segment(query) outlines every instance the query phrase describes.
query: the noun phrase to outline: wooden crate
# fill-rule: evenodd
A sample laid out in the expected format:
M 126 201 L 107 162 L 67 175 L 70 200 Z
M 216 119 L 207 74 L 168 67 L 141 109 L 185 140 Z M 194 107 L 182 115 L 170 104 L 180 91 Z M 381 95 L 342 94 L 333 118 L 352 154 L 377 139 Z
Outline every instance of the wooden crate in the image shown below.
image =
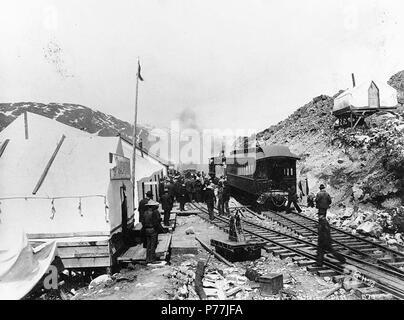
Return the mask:
M 263 242 L 240 242 L 222 241 L 211 239 L 211 245 L 215 247 L 216 252 L 218 253 L 228 260 L 232 262 L 245 261 L 255 260 L 261 257 L 261 250 L 265 243 Z

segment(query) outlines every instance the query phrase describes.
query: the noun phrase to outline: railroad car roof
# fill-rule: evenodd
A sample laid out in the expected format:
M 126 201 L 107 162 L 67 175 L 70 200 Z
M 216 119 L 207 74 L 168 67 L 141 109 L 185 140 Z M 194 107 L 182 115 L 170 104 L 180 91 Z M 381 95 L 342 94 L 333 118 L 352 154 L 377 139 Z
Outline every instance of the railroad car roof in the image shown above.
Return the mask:
M 293 158 L 297 160 L 300 159 L 296 154 L 292 153 L 288 147 L 287 146 L 277 145 L 266 145 L 260 147 L 262 151 L 263 152 L 259 151 L 257 153 L 257 159 L 264 158 L 282 157 Z

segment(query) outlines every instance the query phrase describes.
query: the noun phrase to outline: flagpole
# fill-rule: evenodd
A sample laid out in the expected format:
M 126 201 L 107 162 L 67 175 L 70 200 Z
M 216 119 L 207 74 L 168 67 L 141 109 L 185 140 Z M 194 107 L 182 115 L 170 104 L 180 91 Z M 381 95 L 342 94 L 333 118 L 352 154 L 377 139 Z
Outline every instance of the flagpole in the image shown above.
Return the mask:
M 133 146 L 132 163 L 132 173 L 133 193 L 133 203 L 134 201 L 135 203 L 135 194 L 136 182 L 135 178 L 136 158 L 136 136 L 137 120 L 138 100 L 138 94 L 139 74 L 139 68 L 136 75 L 136 83 L 135 104 L 135 111 L 134 120 L 133 131 L 132 142 Z M 138 65 L 139 67 L 139 58 L 137 58 Z

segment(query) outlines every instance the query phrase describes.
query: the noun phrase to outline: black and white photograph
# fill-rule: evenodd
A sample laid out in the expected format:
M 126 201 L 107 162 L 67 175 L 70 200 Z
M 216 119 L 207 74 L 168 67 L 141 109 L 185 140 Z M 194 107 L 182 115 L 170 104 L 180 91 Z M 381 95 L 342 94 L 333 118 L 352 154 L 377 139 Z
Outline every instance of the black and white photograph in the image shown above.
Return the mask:
M 0 0 L 0 300 L 59 301 L 61 313 L 70 300 L 150 300 L 142 306 L 162 318 L 214 319 L 220 317 L 246 319 L 256 304 L 265 312 L 273 305 L 301 301 L 404 301 L 404 2 L 399 0 L 114 0 Z M 128 305 L 128 309 L 143 308 L 138 304 Z

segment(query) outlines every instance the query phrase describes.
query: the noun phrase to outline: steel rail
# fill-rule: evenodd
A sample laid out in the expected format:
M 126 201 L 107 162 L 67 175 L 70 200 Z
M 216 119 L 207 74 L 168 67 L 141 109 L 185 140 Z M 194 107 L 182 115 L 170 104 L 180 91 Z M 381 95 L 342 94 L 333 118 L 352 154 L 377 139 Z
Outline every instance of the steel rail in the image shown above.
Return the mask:
M 272 243 L 289 251 L 294 252 L 311 260 L 316 260 L 316 256 L 296 248 L 290 248 L 287 244 L 283 244 L 265 236 L 257 233 L 253 231 L 244 229 L 247 232 L 256 237 Z M 404 299 L 404 289 L 392 287 L 392 285 L 381 282 L 380 276 L 368 276 L 380 290 L 391 294 L 397 298 Z M 246 220 L 242 220 L 246 223 L 250 224 L 259 229 L 263 229 L 267 233 L 276 235 L 291 239 L 311 247 L 317 247 L 314 243 L 274 230 L 269 229 Z M 371 274 L 372 270 L 367 270 L 363 268 L 363 264 L 383 270 L 380 266 L 375 266 L 368 262 L 348 256 L 344 255 L 349 259 L 354 261 L 359 264 L 360 268 Z M 344 273 L 344 268 L 339 264 L 324 260 L 323 264 L 328 267 L 340 273 Z M 207 209 L 198 206 L 194 203 L 191 204 L 200 212 L 207 213 Z M 216 219 L 228 224 L 228 219 L 216 215 Z M 387 269 L 385 273 L 395 273 L 391 270 Z M 218 225 L 213 221 L 209 220 L 206 218 L 210 223 Z M 393 281 L 393 279 L 385 279 L 386 282 Z M 217 226 L 223 229 L 223 226 Z
M 404 271 L 396 267 L 391 265 L 387 262 L 381 261 L 377 258 L 373 257 L 372 256 L 357 249 L 353 248 L 346 244 L 337 240 L 333 239 L 331 241 L 359 255 L 361 255 L 371 260 L 375 261 L 382 266 L 386 268 L 390 268 L 394 271 L 404 276 Z M 268 211 L 270 212 L 278 215 L 279 217 L 299 226 L 300 227 L 310 231 L 311 232 L 316 235 L 318 235 L 317 231 L 306 226 L 301 223 L 289 218 L 282 215 L 279 215 L 277 212 L 273 211 Z M 385 252 L 390 252 L 387 247 L 381 247 L 383 248 L 378 247 L 376 248 L 384 250 Z M 280 224 L 284 224 L 278 220 L 274 220 Z M 368 245 L 373 245 L 373 242 L 369 241 Z M 361 238 L 356 239 L 360 241 L 363 239 Z M 284 225 L 289 228 L 291 227 L 286 225 Z M 246 210 L 251 210 L 247 208 Z M 317 223 L 315 220 L 313 222 Z M 338 228 L 337 231 L 339 231 Z M 348 235 L 350 235 L 349 232 Z

